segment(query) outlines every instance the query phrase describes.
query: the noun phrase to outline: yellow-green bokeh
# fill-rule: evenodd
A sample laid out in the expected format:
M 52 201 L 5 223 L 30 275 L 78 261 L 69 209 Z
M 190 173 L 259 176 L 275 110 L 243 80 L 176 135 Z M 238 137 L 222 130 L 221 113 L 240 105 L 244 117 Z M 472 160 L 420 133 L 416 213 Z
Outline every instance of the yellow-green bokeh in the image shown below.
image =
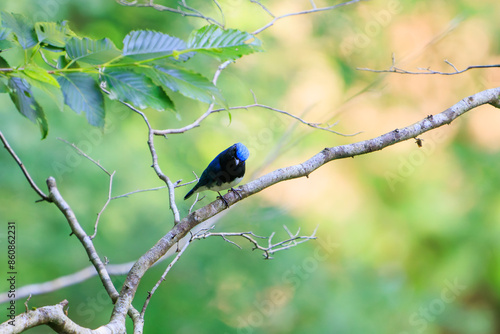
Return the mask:
M 368 155 L 332 162 L 306 178 L 280 183 L 230 208 L 217 224 L 217 231 L 251 231 L 264 236 L 276 231 L 275 241 L 287 236 L 282 226 L 310 235 L 317 226 L 317 240 L 277 254 L 269 262 L 242 240 L 243 251 L 219 239 L 198 240 L 185 253 L 151 300 L 146 316 L 145 333 L 497 333 L 500 329 L 500 172 L 500 113 L 492 106 L 483 106 L 445 127 L 422 135 L 423 148 L 410 141 Z M 393 53 L 398 66 L 410 70 L 429 67 L 440 71 L 452 71 L 445 58 L 461 69 L 469 65 L 499 63 L 498 1 L 368 1 L 326 12 L 285 18 L 260 34 L 266 52 L 244 57 L 224 70 L 218 84 L 231 106 L 253 104 L 252 91 L 260 103 L 285 110 L 312 122 L 339 123 L 332 129 L 345 133 L 363 132 L 355 137 L 343 137 L 312 129 L 285 116 L 261 109 L 231 111 L 211 115 L 201 126 L 185 134 L 155 139 L 162 169 L 172 180 L 193 180 L 219 151 L 241 140 L 251 149 L 244 183 L 279 167 L 300 163 L 326 147 L 368 139 L 442 111 L 467 96 L 500 85 L 498 69 L 472 71 L 456 76 L 418 76 L 371 73 L 355 68 L 389 69 Z M 162 185 L 153 172 L 143 120 L 116 102 L 107 101 L 107 126 L 104 133 L 87 125 L 85 119 L 66 108 L 62 113 L 47 98 L 40 98 L 49 119 L 49 138 L 40 142 L 37 128 L 17 113 L 7 94 L 0 94 L 0 128 L 41 188 L 49 175 L 56 177 L 61 192 L 76 213 L 82 226 L 91 235 L 96 217 L 107 199 L 108 177 L 58 138 L 77 144 L 110 171 L 115 171 L 113 195 Z M 0 153 L 0 233 L 3 246 L 7 221 L 17 222 L 18 286 L 42 282 L 75 272 L 90 263 L 60 212 L 50 203 L 34 203 L 38 199 L 11 157 L 2 149 Z M 1 3 L 0 9 L 29 15 L 36 20 L 68 20 L 74 31 L 95 38 L 110 37 L 120 48 L 122 38 L 133 29 L 155 29 L 184 39 L 206 22 L 148 8 L 123 7 L 112 1 L 20 0 Z M 95 245 L 101 256 L 116 264 L 136 260 L 173 226 L 165 189 L 113 200 L 102 216 Z M 112 307 L 96 277 L 84 283 L 30 299 L 30 306 L 50 305 L 68 299 L 70 317 L 83 326 L 94 328 L 108 322 Z M 272 19 L 258 5 L 242 0 L 220 0 L 228 27 L 254 31 Z M 155 128 L 179 128 L 195 120 L 208 106 L 173 95 L 179 114 L 145 110 Z M 146 273 L 133 303 L 138 309 L 166 267 L 164 262 Z M 263 1 L 276 16 L 310 8 L 310 1 Z M 210 59 L 198 56 L 190 66 L 210 77 L 218 65 Z M 211 1 L 191 1 L 190 5 L 220 18 Z M 177 190 L 176 199 L 183 217 L 192 202 L 182 201 L 188 187 Z M 215 194 L 207 194 L 202 204 L 215 200 Z M 318 6 L 331 5 L 331 1 L 316 1 Z M 176 1 L 163 1 L 164 5 L 178 6 Z M 29 333 L 49 333 L 47 327 Z M 116 277 L 118 290 L 125 277 Z M 21 302 L 17 302 L 18 312 L 25 310 Z

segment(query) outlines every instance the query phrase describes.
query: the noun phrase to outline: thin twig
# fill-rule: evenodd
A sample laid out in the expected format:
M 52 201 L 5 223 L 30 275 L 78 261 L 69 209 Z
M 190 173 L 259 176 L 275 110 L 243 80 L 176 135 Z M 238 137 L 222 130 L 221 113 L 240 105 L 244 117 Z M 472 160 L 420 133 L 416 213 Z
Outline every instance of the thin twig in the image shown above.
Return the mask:
M 164 11 L 182 15 L 182 16 L 189 17 L 200 18 L 206 20 L 207 22 L 216 24 L 223 27 L 224 25 L 213 18 L 205 15 L 199 11 L 191 7 L 186 4 L 185 0 L 179 1 L 179 6 L 184 8 L 185 10 L 178 9 L 157 4 L 154 3 L 154 1 L 149 1 L 145 3 L 139 3 L 135 0 L 133 1 L 119 0 L 115 0 L 120 4 L 124 6 L 145 7 L 149 7 L 153 8 L 158 11 Z
M 349 5 L 363 1 L 369 1 L 367 0 L 353 0 L 338 4 L 330 6 L 318 8 L 314 6 L 312 9 L 285 14 L 280 16 L 276 16 L 273 14 L 264 6 L 258 1 L 254 0 L 250 1 L 257 4 L 261 7 L 269 14 L 274 18 L 269 22 L 269 23 L 258 29 L 251 34 L 256 35 L 267 29 L 275 24 L 279 20 L 289 17 L 294 16 L 315 13 L 325 11 L 333 10 L 343 6 Z
M 400 74 L 423 75 L 421 74 L 428 75 L 455 75 L 463 73 L 470 70 L 475 69 L 495 68 L 500 67 L 500 64 L 478 65 L 473 65 L 469 66 L 462 70 L 458 70 L 456 66 L 449 61 L 448 60 L 444 60 L 445 63 L 452 67 L 455 70 L 451 72 L 436 71 L 429 68 L 418 68 L 418 71 L 409 71 L 395 66 L 395 61 L 393 56 L 392 61 L 392 65 L 389 69 L 385 70 L 377 70 L 366 68 L 357 68 L 357 70 L 364 71 L 379 73 L 395 73 Z
M 158 136 L 163 136 L 169 134 L 178 134 L 186 132 L 196 127 L 200 126 L 200 123 L 211 114 L 223 111 L 232 110 L 243 110 L 251 108 L 261 108 L 277 112 L 292 118 L 308 126 L 316 129 L 333 133 L 338 135 L 347 137 L 352 136 L 356 136 L 362 132 L 358 132 L 351 134 L 346 134 L 330 129 L 337 124 L 336 123 L 324 126 L 320 126 L 321 123 L 314 123 L 308 122 L 299 117 L 288 112 L 283 110 L 266 105 L 258 103 L 248 105 L 231 107 L 226 109 L 222 108 L 218 109 L 208 110 L 205 113 L 192 123 L 188 125 L 181 128 L 175 129 L 153 130 L 154 134 Z
M 152 166 L 156 173 L 159 178 L 166 183 L 169 193 L 169 205 L 174 217 L 174 225 L 180 221 L 180 213 L 175 201 L 175 188 L 176 184 L 173 183 L 168 176 L 163 173 L 159 165 L 158 160 L 158 156 L 154 144 L 154 139 L 155 131 L 152 127 L 146 115 L 141 111 L 129 103 L 124 101 L 118 101 L 142 117 L 148 129 L 148 140 L 147 142 L 151 155 L 153 161 Z M 101 90 L 106 94 L 110 95 L 110 92 L 101 86 Z
M 99 220 L 102 214 L 110 202 L 111 200 L 111 195 L 113 182 L 113 178 L 115 174 L 115 171 L 113 171 L 113 172 L 110 176 L 109 185 L 108 196 L 107 200 L 104 205 L 100 212 L 98 213 L 94 228 L 94 232 L 90 237 L 90 239 L 94 239 L 97 234 L 97 231 Z
M 288 239 L 273 243 L 272 240 L 275 235 L 275 231 L 268 237 L 258 235 L 253 232 L 209 232 L 212 229 L 201 231 L 196 235 L 192 239 L 202 239 L 214 236 L 219 236 L 225 241 L 234 245 L 241 249 L 242 247 L 232 240 L 228 239 L 228 237 L 241 237 L 249 241 L 253 246 L 253 250 L 258 249 L 262 251 L 265 259 L 273 259 L 272 255 L 280 251 L 285 250 L 312 239 L 316 239 L 316 232 L 318 227 L 316 227 L 312 234 L 308 236 L 300 236 L 300 227 L 297 232 L 293 235 L 285 225 L 283 226 L 289 237 Z M 267 240 L 267 246 L 261 246 L 256 239 L 263 239 Z
M 42 199 L 41 200 L 49 201 L 50 202 L 51 200 L 36 184 L 32 178 L 22 162 L 11 147 L 1 131 L 0 132 L 0 139 L 6 149 L 16 162 L 21 169 L 27 180 L 30 185 L 35 191 Z
M 133 194 L 144 192 L 155 191 L 167 188 L 167 186 L 159 186 L 161 187 L 157 187 L 148 189 L 142 189 L 129 192 L 121 195 L 115 196 L 110 198 L 110 200 L 113 200 L 125 197 L 127 197 Z M 176 185 L 176 187 L 179 186 L 181 185 Z M 190 183 L 192 183 L 191 181 Z
M 156 173 L 159 178 L 166 183 L 169 193 L 169 201 L 170 207 L 174 216 L 174 224 L 177 224 L 180 220 L 180 213 L 177 207 L 175 200 L 175 191 L 174 193 L 175 186 L 168 176 L 163 173 L 159 165 L 158 160 L 158 156 L 154 144 L 154 138 L 155 132 L 152 128 L 146 115 L 142 112 L 130 104 L 121 100 L 120 102 L 141 116 L 145 122 L 148 129 L 148 140 L 147 142 L 149 147 L 153 162 L 152 166 Z
M 27 314 L 29 310 L 28 303 L 30 300 L 32 296 L 31 294 L 30 294 L 25 302 L 24 303 L 26 312 Z
M 157 282 L 153 288 L 148 294 L 148 296 L 146 299 L 141 312 L 141 316 L 144 317 L 145 312 L 151 298 L 159 286 L 165 279 L 166 276 L 169 272 L 173 266 L 179 259 L 190 244 L 193 239 L 190 238 L 179 251 L 174 259 L 169 264 L 159 280 Z
M 104 168 L 98 161 L 96 161 L 79 148 L 74 144 L 66 140 L 61 138 L 56 138 L 59 140 L 66 143 L 67 144 L 74 148 L 77 152 L 78 153 L 92 162 L 102 170 L 109 176 L 111 176 L 111 173 Z

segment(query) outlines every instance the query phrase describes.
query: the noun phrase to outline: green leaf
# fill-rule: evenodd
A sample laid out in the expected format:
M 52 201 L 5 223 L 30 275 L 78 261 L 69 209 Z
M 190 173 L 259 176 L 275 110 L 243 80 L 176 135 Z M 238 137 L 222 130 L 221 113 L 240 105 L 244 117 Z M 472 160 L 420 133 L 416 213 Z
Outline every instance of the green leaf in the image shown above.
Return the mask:
M 64 96 L 64 100 L 67 105 L 78 114 L 84 112 L 86 116 L 88 123 L 94 126 L 100 127 L 104 127 L 104 118 L 105 114 L 104 107 L 104 100 L 99 85 L 93 77 L 86 73 L 77 72 L 73 73 L 67 73 L 57 78 L 57 80 L 61 87 Z
M 4 81 L 4 78 L 0 78 L 0 93 L 8 93 L 9 91 L 9 89 L 7 85 Z
M 10 68 L 10 66 L 6 60 L 4 58 L 0 56 L 0 68 Z
M 48 124 L 43 109 L 34 98 L 29 84 L 23 79 L 16 77 L 11 77 L 9 80 L 9 86 L 11 90 L 10 95 L 11 99 L 20 113 L 29 119 L 34 123 L 39 125 L 42 136 L 42 140 L 48 135 Z
M 53 79 L 57 82 L 57 86 L 52 85 L 47 83 L 43 81 L 38 80 L 28 76 L 26 73 L 18 72 L 13 74 L 27 81 L 33 88 L 37 88 L 47 94 L 51 101 L 54 102 L 60 111 L 63 111 L 64 105 L 64 99 L 63 94 L 59 85 L 59 84 L 55 78 Z
M 174 110 L 174 106 L 172 101 L 161 88 L 157 86 L 144 74 L 134 72 L 128 69 L 107 69 L 102 75 L 111 94 L 110 98 L 119 100 L 125 102 L 129 102 L 141 109 L 148 107 L 150 107 L 160 111 L 166 109 Z
M 66 45 L 67 40 L 71 37 L 76 36 L 74 32 L 68 27 L 67 21 L 64 21 L 60 23 L 52 22 L 39 22 L 35 24 L 35 29 L 38 40 L 41 44 L 45 46 L 49 46 L 58 49 L 63 49 Z
M 62 69 L 66 67 L 69 63 L 68 60 L 65 55 L 61 55 L 57 58 L 57 62 L 56 66 L 58 69 Z
M 256 37 L 249 33 L 233 29 L 224 30 L 220 27 L 216 25 L 209 25 L 201 28 L 193 33 L 188 42 L 188 49 L 215 57 L 222 61 L 229 60 L 233 60 L 239 58 L 244 55 L 250 54 L 255 52 L 262 51 L 261 42 Z
M 3 27 L 10 28 L 16 37 L 21 46 L 25 49 L 32 47 L 38 43 L 35 32 L 33 27 L 33 23 L 26 17 L 22 15 L 13 13 L 1 12 L 2 23 Z
M 67 41 L 66 48 L 67 54 L 70 59 L 74 61 L 79 61 L 95 65 L 99 65 L 104 64 L 120 56 L 121 52 L 116 47 L 110 39 L 106 38 L 99 40 L 94 40 L 87 38 L 79 39 L 81 38 L 73 37 Z
M 166 34 L 158 32 L 145 30 L 131 31 L 123 40 L 124 47 L 123 51 L 123 55 L 138 60 L 142 60 L 170 56 L 177 50 L 186 50 L 186 43 L 182 40 L 178 38 L 170 36 Z M 188 59 L 193 53 L 186 53 L 181 55 L 180 59 L 184 61 Z
M 216 102 L 222 105 L 226 105 L 224 99 L 221 93 L 215 85 L 209 80 L 198 73 L 182 68 L 174 66 L 161 66 L 159 65 L 154 67 L 151 71 L 146 72 L 155 82 L 175 92 L 178 92 L 187 97 L 193 99 L 208 103 Z
M 11 42 L 8 40 L 11 34 L 11 29 L 3 27 L 0 27 L 0 51 L 8 48 L 12 47 L 12 42 Z
M 24 69 L 24 73 L 29 77 L 36 80 L 52 85 L 56 87 L 60 87 L 59 84 L 55 78 L 51 75 L 47 73 L 47 71 L 39 67 L 31 66 L 29 66 Z

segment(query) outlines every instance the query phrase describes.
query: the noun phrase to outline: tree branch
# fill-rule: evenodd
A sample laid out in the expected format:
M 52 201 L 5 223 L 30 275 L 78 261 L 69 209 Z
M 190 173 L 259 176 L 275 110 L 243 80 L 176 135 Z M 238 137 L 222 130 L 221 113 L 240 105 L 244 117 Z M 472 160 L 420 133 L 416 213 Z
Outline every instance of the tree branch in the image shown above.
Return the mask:
M 24 332 L 25 330 L 42 325 L 47 325 L 58 333 L 87 334 L 108 334 L 119 333 L 120 328 L 112 324 L 108 324 L 95 330 L 91 330 L 80 326 L 73 322 L 67 315 L 64 309 L 68 304 L 68 300 L 64 300 L 58 304 L 37 308 L 18 315 L 13 320 L 13 326 L 7 322 L 0 324 L 0 333 L 5 334 L 11 334 Z
M 241 249 L 241 246 L 227 238 L 236 236 L 244 238 L 254 245 L 252 250 L 260 249 L 259 250 L 263 251 L 263 255 L 265 259 L 273 259 L 273 254 L 283 250 L 289 249 L 302 243 L 316 238 L 317 227 L 310 236 L 300 236 L 300 227 L 296 234 L 292 234 L 285 225 L 283 226 L 289 236 L 288 239 L 273 243 L 272 239 L 275 235 L 274 231 L 269 237 L 260 236 L 250 231 L 248 232 L 211 232 L 207 231 L 201 232 L 194 236 L 193 239 L 202 239 L 213 236 L 218 236 L 223 238 L 223 240 L 236 246 Z M 266 239 L 268 244 L 267 246 L 261 246 L 256 239 Z
M 11 147 L 1 131 L 0 132 L 0 139 L 2 142 L 5 148 L 14 159 L 18 165 L 21 169 L 27 180 L 30 185 L 41 198 L 41 200 L 49 201 L 50 202 L 49 196 L 48 196 L 39 188 L 31 177 L 24 165 L 20 159 Z
M 259 1 L 255 0 L 249 0 L 253 3 L 255 3 L 265 10 L 269 15 L 273 17 L 273 18 L 269 23 L 262 27 L 254 31 L 252 34 L 256 35 L 267 29 L 275 24 L 279 20 L 289 17 L 294 16 L 314 13 L 331 10 L 337 9 L 337 8 L 349 5 L 363 1 L 368 1 L 366 0 L 352 0 L 342 3 L 330 6 L 318 8 L 313 1 L 311 4 L 313 8 L 307 10 L 289 13 L 279 16 L 274 15 L 272 12 Z
M 136 0 L 131 1 L 123 0 L 115 0 L 120 4 L 124 6 L 146 7 L 150 7 L 158 11 L 164 11 L 182 15 L 182 16 L 189 17 L 200 18 L 205 20 L 209 23 L 216 24 L 224 28 L 224 24 L 219 22 L 215 19 L 211 17 L 205 15 L 198 10 L 192 7 L 188 6 L 185 0 L 178 1 L 179 8 L 174 8 L 161 5 L 155 4 L 153 0 L 148 0 L 143 3 L 140 3 Z M 215 1 L 214 1 L 217 7 L 220 9 L 219 4 Z M 180 9 L 182 6 L 185 10 Z
M 500 67 L 500 64 L 480 65 L 472 65 L 465 68 L 466 69 L 458 70 L 454 64 L 449 61 L 445 59 L 444 62 L 454 69 L 452 72 L 445 72 L 432 70 L 429 68 L 418 68 L 419 71 L 410 71 L 399 68 L 395 66 L 395 58 L 393 54 L 392 59 L 392 64 L 390 68 L 386 70 L 376 70 L 368 68 L 357 68 L 357 70 L 363 71 L 367 71 L 377 73 L 393 73 L 402 74 L 423 75 L 421 74 L 428 75 L 455 75 L 463 73 L 470 70 L 475 69 L 495 68 Z
M 351 157 L 378 151 L 384 148 L 416 137 L 424 133 L 450 123 L 455 119 L 470 110 L 484 104 L 491 103 L 498 103 L 500 94 L 500 87 L 483 91 L 463 99 L 453 106 L 436 115 L 430 115 L 418 122 L 403 128 L 394 130 L 375 138 L 354 143 L 324 149 L 306 161 L 300 164 L 279 169 L 265 175 L 245 185 L 238 187 L 241 198 L 230 192 L 224 196 L 225 200 L 232 205 L 277 183 L 301 177 L 306 177 L 317 169 L 325 164 L 334 160 Z M 193 212 L 184 218 L 164 236 L 134 264 L 126 279 L 112 314 L 112 321 L 124 321 L 126 312 L 129 308 L 134 297 L 139 283 L 145 272 L 194 227 L 228 208 L 221 201 L 217 200 Z

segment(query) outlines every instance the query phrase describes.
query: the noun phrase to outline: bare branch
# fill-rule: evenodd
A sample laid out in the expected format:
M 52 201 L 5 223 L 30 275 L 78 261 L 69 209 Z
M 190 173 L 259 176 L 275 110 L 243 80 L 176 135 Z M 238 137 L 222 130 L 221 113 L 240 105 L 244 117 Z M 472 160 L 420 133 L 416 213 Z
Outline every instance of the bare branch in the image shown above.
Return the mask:
M 21 169 L 27 180 L 30 185 L 41 198 L 41 200 L 49 201 L 50 203 L 50 198 L 39 188 L 31 177 L 24 165 L 20 159 L 11 147 L 1 131 L 0 132 L 0 139 L 6 149 L 16 162 Z
M 179 251 L 174 259 L 169 264 L 164 272 L 161 277 L 150 292 L 149 292 L 141 312 L 141 316 L 144 317 L 145 312 L 151 298 L 161 283 L 165 280 L 166 276 L 173 266 L 179 259 L 190 244 L 193 239 L 191 238 L 190 238 Z
M 272 239 L 275 234 L 274 232 L 268 237 L 261 236 L 257 235 L 253 232 L 216 232 L 202 231 L 193 237 L 193 239 L 202 239 L 214 236 L 218 236 L 223 238 L 223 240 L 236 246 L 241 249 L 242 247 L 227 237 L 241 237 L 249 241 L 253 246 L 253 250 L 258 249 L 262 251 L 265 259 L 273 259 L 272 255 L 277 252 L 288 249 L 302 243 L 316 238 L 317 227 L 310 236 L 299 236 L 300 228 L 296 234 L 291 234 L 287 227 L 283 226 L 289 235 L 288 239 L 276 243 L 272 243 Z M 267 239 L 267 247 L 261 246 L 256 239 Z
M 500 87 L 483 91 L 463 99 L 453 106 L 436 115 L 430 115 L 416 123 L 400 129 L 396 129 L 378 137 L 350 144 L 326 148 L 303 163 L 278 169 L 263 176 L 245 185 L 239 187 L 240 197 L 231 192 L 224 196 L 225 200 L 232 205 L 273 185 L 280 182 L 306 176 L 327 163 L 335 160 L 369 153 L 384 149 L 384 148 L 416 137 L 424 133 L 450 123 L 455 119 L 470 110 L 484 104 L 493 103 L 498 103 L 500 92 Z M 194 227 L 227 209 L 226 205 L 217 200 L 191 213 L 179 222 L 148 251 L 139 258 L 130 271 L 125 281 L 124 286 L 114 308 L 111 320 L 117 322 L 124 322 L 126 313 L 130 306 L 137 290 L 138 285 L 145 272 Z
M 90 237 L 90 239 L 94 239 L 97 234 L 97 231 L 99 220 L 102 214 L 110 202 L 112 198 L 111 197 L 112 188 L 113 184 L 113 178 L 115 174 L 115 171 L 113 171 L 113 172 L 110 176 L 109 184 L 108 197 L 103 207 L 99 213 L 98 213 L 94 228 L 94 232 Z
M 156 152 L 154 145 L 154 137 L 155 133 L 151 126 L 149 121 L 146 115 L 138 109 L 129 103 L 122 101 L 118 101 L 142 117 L 148 129 L 148 140 L 147 142 L 149 147 L 153 162 L 152 166 L 156 173 L 159 178 L 166 183 L 169 193 L 169 200 L 170 208 L 173 214 L 174 218 L 174 224 L 177 224 L 180 220 L 180 215 L 179 211 L 175 202 L 175 190 L 176 184 L 173 183 L 168 176 L 163 173 L 158 163 L 158 156 Z M 101 90 L 105 93 L 109 95 L 111 93 L 101 86 Z
M 294 119 L 308 126 L 316 129 L 333 133 L 338 135 L 345 136 L 356 136 L 362 132 L 358 132 L 351 134 L 344 134 L 330 129 L 337 124 L 333 124 L 324 126 L 320 126 L 321 123 L 314 123 L 308 122 L 299 117 L 292 114 L 286 111 L 259 103 L 255 103 L 250 105 L 230 107 L 226 109 L 225 108 L 215 109 L 210 109 L 208 110 L 194 122 L 184 127 L 176 129 L 154 130 L 153 131 L 155 135 L 162 136 L 170 134 L 176 134 L 183 133 L 192 129 L 199 126 L 202 121 L 210 115 L 210 114 L 228 110 L 245 110 L 251 108 L 261 108 L 273 111 L 285 115 Z
M 97 271 L 106 290 L 112 299 L 113 300 L 117 299 L 118 293 L 111 281 L 109 274 L 104 264 L 99 257 L 90 237 L 85 232 L 78 221 L 74 213 L 68 203 L 63 198 L 59 192 L 54 178 L 50 176 L 47 180 L 47 184 L 49 189 L 49 196 L 66 218 L 71 228 L 72 232 L 80 241 L 84 247 L 90 260 Z
M 315 13 L 325 11 L 333 10 L 341 7 L 354 4 L 363 1 L 368 1 L 366 0 L 352 0 L 342 3 L 330 6 L 319 8 L 316 7 L 314 3 L 313 4 L 312 9 L 301 11 L 285 14 L 280 16 L 276 16 L 259 1 L 255 0 L 249 0 L 253 3 L 257 4 L 266 11 L 269 15 L 273 17 L 273 18 L 269 23 L 262 27 L 254 31 L 252 34 L 256 35 L 267 29 L 275 24 L 279 20 L 289 17 L 294 16 Z
M 24 302 L 26 313 L 28 313 L 29 309 L 28 304 L 32 296 L 31 294 L 30 294 L 25 302 Z
M 112 197 L 111 196 L 111 200 L 113 200 L 130 196 L 130 195 L 143 192 L 154 191 L 160 190 L 168 187 L 166 186 L 159 186 L 161 187 L 157 187 L 148 189 L 142 189 L 133 191 L 120 195 Z M 177 185 L 176 186 L 177 188 Z
M 74 144 L 67 141 L 67 140 L 60 138 L 56 138 L 59 140 L 64 142 L 74 148 L 77 152 L 79 154 L 88 159 L 102 170 L 110 177 L 109 184 L 108 198 L 100 212 L 97 215 L 97 217 L 94 228 L 94 232 L 90 237 L 90 239 L 94 239 L 96 237 L 97 233 L 97 229 L 100 217 L 106 208 L 109 203 L 111 199 L 111 195 L 113 182 L 113 178 L 115 174 L 116 170 L 111 173 L 104 168 L 98 161 L 96 161 L 79 148 Z
M 418 68 L 418 71 L 410 71 L 399 68 L 395 66 L 395 60 L 393 55 L 392 60 L 392 65 L 389 69 L 385 70 L 377 70 L 366 68 L 357 68 L 357 70 L 364 71 L 379 73 L 395 73 L 400 74 L 423 75 L 421 74 L 428 75 L 455 75 L 463 73 L 470 70 L 475 69 L 495 68 L 500 67 L 500 64 L 480 65 L 473 65 L 469 66 L 462 70 L 458 70 L 456 66 L 449 61 L 448 60 L 444 60 L 445 63 L 452 67 L 455 70 L 451 72 L 445 72 L 432 70 L 429 68 Z
M 95 330 L 91 330 L 80 326 L 75 323 L 65 314 L 64 309 L 68 304 L 68 300 L 64 300 L 58 304 L 51 306 L 46 306 L 38 308 L 34 310 L 29 310 L 16 316 L 12 323 L 6 322 L 0 324 L 0 333 L 4 334 L 19 333 L 31 328 L 43 325 L 47 325 L 58 333 L 92 334 L 106 334 L 119 333 L 123 332 L 123 329 L 115 324 L 110 323 Z
M 64 142 L 74 148 L 77 152 L 77 153 L 81 155 L 89 160 L 97 166 L 102 170 L 109 176 L 111 176 L 111 173 L 104 168 L 98 161 L 96 161 L 93 159 L 82 150 L 75 145 L 76 144 L 71 143 L 66 140 L 61 138 L 56 138 L 59 140 Z
M 150 7 L 158 11 L 164 11 L 182 15 L 182 16 L 189 17 L 200 18 L 205 20 L 210 23 L 216 24 L 222 27 L 225 25 L 219 22 L 215 19 L 211 17 L 205 15 L 199 11 L 192 7 L 188 6 L 185 0 L 178 1 L 179 6 L 178 8 L 174 8 L 156 4 L 152 0 L 148 0 L 143 3 L 140 3 L 136 0 L 131 1 L 123 0 L 116 0 L 119 4 L 124 6 L 145 7 Z M 216 1 L 214 1 L 216 5 L 220 8 L 220 7 Z M 185 8 L 183 10 L 179 8 Z

